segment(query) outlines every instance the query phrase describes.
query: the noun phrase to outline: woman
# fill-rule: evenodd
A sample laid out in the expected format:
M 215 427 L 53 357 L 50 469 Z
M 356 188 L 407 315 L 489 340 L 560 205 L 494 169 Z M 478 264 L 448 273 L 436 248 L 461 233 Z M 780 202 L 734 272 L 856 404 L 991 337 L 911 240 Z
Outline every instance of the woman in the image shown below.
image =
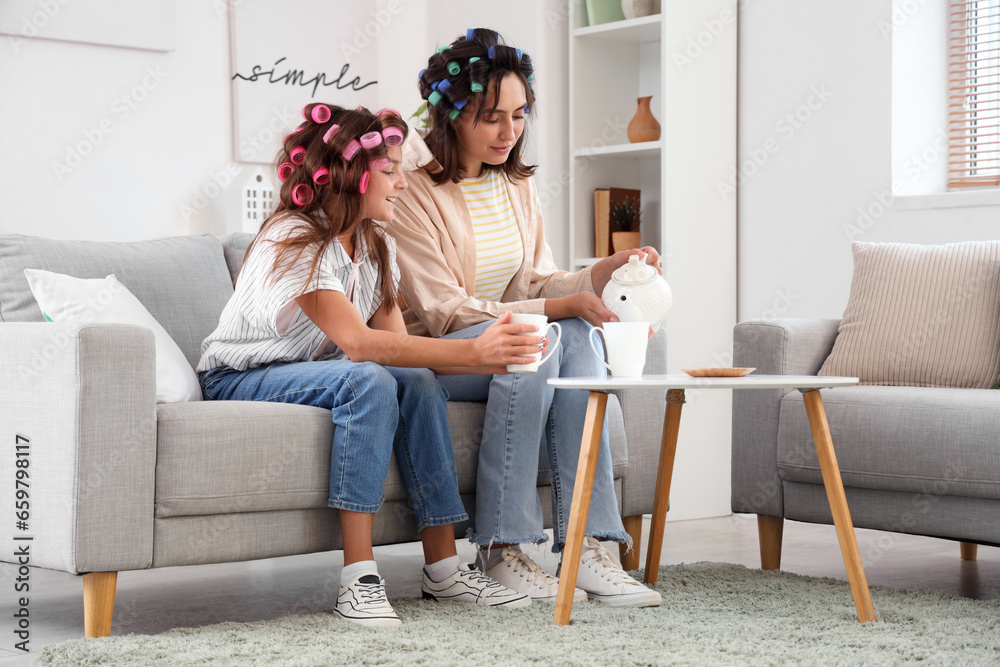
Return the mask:
M 395 626 L 401 622 L 387 600 L 372 551 L 373 516 L 380 507 L 390 456 L 393 451 L 413 505 L 425 556 L 422 590 L 426 599 L 510 607 L 528 606 L 530 600 L 493 582 L 456 555 L 453 524 L 468 519 L 459 495 L 446 410 L 446 395 L 428 366 L 442 373 L 459 366 L 462 372 L 501 372 L 504 364 L 529 362 L 544 343 L 540 337 L 519 335 L 532 327 L 510 324 L 507 314 L 478 341 L 439 341 L 407 336 L 397 301 L 398 274 L 394 245 L 374 219 L 392 221 L 397 197 L 407 186 L 399 167 L 406 125 L 394 111 L 345 110 L 332 105 L 310 104 L 303 111 L 306 120 L 285 141 L 279 156 L 280 204 L 250 245 L 234 293 L 221 316 L 218 328 L 204 340 L 198 374 L 206 399 L 298 403 L 330 409 L 335 426 L 331 448 L 329 506 L 338 510 L 343 536 L 344 565 L 335 612 L 348 621 L 369 626 Z
M 536 600 L 555 600 L 559 581 L 520 551 L 519 544 L 544 542 L 542 511 L 536 490 L 540 447 L 544 446 L 553 486 L 554 552 L 563 549 L 587 401 L 586 392 L 552 389 L 546 382 L 549 377 L 605 374 L 586 341 L 592 324 L 616 320 L 598 297 L 614 271 L 636 252 L 646 252 L 657 267 L 658 254 L 651 248 L 619 253 L 575 274 L 557 270 L 545 241 L 532 168 L 521 161 L 525 123 L 534 102 L 530 56 L 506 44 L 492 30 L 470 29 L 465 36 L 433 54 L 419 76 L 421 93 L 427 101 L 433 124 L 425 143 L 412 134 L 403 151 L 411 188 L 401 195 L 392 233 L 398 242 L 402 292 L 410 309 L 404 313 L 410 332 L 455 340 L 476 339 L 505 311 L 543 314 L 562 323 L 562 341 L 551 360 L 534 374 L 439 377 L 454 401 L 488 400 L 478 471 L 476 517 L 469 539 L 479 546 L 479 567 L 493 579 Z M 606 431 L 602 438 L 575 600 L 587 597 L 613 606 L 656 606 L 661 596 L 631 579 L 599 541 L 629 542 L 620 518 L 613 485 L 612 464 Z

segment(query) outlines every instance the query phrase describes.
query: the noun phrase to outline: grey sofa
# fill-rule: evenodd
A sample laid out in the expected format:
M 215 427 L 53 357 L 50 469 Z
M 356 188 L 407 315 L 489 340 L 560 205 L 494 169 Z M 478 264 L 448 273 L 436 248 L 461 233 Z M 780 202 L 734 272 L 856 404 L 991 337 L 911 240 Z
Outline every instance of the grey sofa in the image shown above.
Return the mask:
M 821 391 L 854 527 L 945 538 L 962 542 L 961 557 L 975 560 L 977 544 L 1000 545 L 1000 390 L 862 385 Z M 783 519 L 833 524 L 801 396 L 798 391 L 747 390 L 733 392 L 732 512 L 757 514 L 763 568 L 779 568 Z M 833 348 L 840 320 L 746 320 L 734 329 L 734 365 L 755 368 L 759 374 L 816 374 Z M 863 560 L 880 556 L 885 547 L 875 546 L 876 551 L 861 554 Z
M 211 236 L 176 237 L 132 243 L 60 241 L 17 235 L 0 235 L 0 435 L 5 453 L 0 459 L 0 498 L 14 497 L 15 467 L 13 444 L 20 438 L 30 440 L 30 515 L 27 531 L 17 531 L 13 520 L 0 521 L 0 543 L 31 535 L 30 565 L 83 575 L 86 635 L 109 635 L 116 577 L 118 571 L 257 559 L 339 549 L 342 544 L 336 512 L 326 507 L 332 424 L 327 410 L 307 406 L 245 402 L 154 403 L 154 341 L 150 330 L 138 326 L 45 322 L 28 288 L 22 269 L 29 267 L 95 279 L 114 273 L 165 328 L 194 366 L 202 339 L 215 327 L 251 236 L 239 233 L 220 240 Z M 648 392 L 624 393 L 609 400 L 608 421 L 620 509 L 637 541 L 641 515 L 650 511 L 664 400 Z M 449 416 L 461 493 L 472 514 L 484 404 L 450 403 Z M 384 488 L 385 504 L 374 520 L 375 545 L 417 540 L 414 518 L 394 462 Z M 665 342 L 661 334 L 651 341 L 647 371 L 665 372 Z M 540 466 L 538 486 L 546 512 L 551 504 L 547 466 Z M 11 549 L 4 549 L 1 561 L 16 562 Z

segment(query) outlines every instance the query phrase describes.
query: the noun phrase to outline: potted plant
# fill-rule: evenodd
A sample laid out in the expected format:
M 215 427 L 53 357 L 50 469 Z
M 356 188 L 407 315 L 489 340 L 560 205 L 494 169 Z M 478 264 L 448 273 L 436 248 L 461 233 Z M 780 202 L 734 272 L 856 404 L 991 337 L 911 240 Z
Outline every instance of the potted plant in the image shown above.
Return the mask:
M 639 247 L 641 242 L 640 224 L 641 220 L 641 211 L 638 198 L 627 196 L 621 200 L 612 203 L 610 211 L 609 220 L 612 236 L 612 247 L 615 252 Z

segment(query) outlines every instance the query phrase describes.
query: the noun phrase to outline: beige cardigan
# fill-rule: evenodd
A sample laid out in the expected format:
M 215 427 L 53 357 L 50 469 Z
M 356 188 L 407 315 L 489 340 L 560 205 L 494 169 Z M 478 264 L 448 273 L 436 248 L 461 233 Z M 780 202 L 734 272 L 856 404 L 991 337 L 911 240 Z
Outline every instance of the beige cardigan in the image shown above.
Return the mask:
M 507 186 L 526 259 L 511 280 L 499 303 L 475 299 L 476 245 L 470 215 L 460 187 L 454 183 L 435 185 L 427 171 L 441 168 L 417 133 L 411 131 L 404 146 L 403 166 L 409 187 L 398 197 L 394 220 L 386 228 L 397 242 L 397 261 L 400 269 L 404 319 L 411 334 L 437 337 L 499 316 L 505 312 L 544 314 L 545 298 L 564 296 L 585 291 L 594 292 L 589 268 L 573 273 L 557 269 L 550 248 L 545 242 L 539 201 L 533 179 L 529 177 Z

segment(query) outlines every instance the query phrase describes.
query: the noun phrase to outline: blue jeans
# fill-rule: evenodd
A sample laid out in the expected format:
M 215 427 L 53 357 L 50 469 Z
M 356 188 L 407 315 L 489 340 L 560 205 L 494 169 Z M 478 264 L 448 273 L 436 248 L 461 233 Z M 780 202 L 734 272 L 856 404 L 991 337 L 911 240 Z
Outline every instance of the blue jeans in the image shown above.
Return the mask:
M 344 360 L 276 363 L 244 371 L 223 367 L 204 372 L 199 376 L 205 397 L 215 400 L 246 400 L 303 404 L 329 409 L 335 426 L 331 451 L 329 507 L 372 514 L 379 509 L 391 455 L 394 451 L 401 475 L 413 503 L 418 529 L 460 522 L 468 518 L 460 498 L 446 411 L 447 393 L 428 369 L 385 367 L 371 362 L 357 363 Z
M 546 381 L 551 377 L 605 375 L 604 367 L 590 349 L 587 337 L 592 327 L 579 317 L 559 321 L 563 331 L 560 345 L 536 373 L 438 376 L 453 401 L 488 401 L 478 467 L 475 524 L 468 534 L 472 542 L 481 545 L 496 543 L 543 543 L 547 538 L 543 531 L 542 509 L 537 490 L 540 448 L 544 446 L 552 481 L 552 504 L 554 535 L 553 551 L 560 552 L 564 544 L 588 400 L 588 391 L 552 388 Z M 602 433 L 586 533 L 599 539 L 620 542 L 631 541 L 622 524 L 614 489 L 612 462 L 606 427 Z M 451 339 L 477 338 L 493 321 L 488 321 L 442 336 Z

